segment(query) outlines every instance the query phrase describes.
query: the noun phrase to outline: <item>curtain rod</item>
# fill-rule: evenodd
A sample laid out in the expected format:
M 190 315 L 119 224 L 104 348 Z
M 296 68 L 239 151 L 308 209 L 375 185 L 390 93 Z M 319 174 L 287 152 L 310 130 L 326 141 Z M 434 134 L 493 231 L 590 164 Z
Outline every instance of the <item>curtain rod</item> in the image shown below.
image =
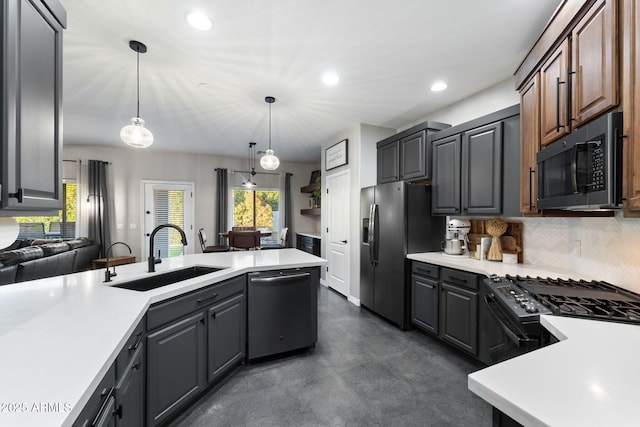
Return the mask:
M 73 160 L 63 159 L 63 162 L 72 162 L 76 163 L 83 162 L 80 160 Z M 108 165 L 112 165 L 112 163 L 110 162 L 104 161 L 100 161 L 103 163 Z
M 258 175 L 275 175 L 279 176 L 283 174 L 279 173 L 269 172 L 255 172 L 257 176 Z M 250 173 L 249 171 L 235 170 L 232 172 L 243 173 Z

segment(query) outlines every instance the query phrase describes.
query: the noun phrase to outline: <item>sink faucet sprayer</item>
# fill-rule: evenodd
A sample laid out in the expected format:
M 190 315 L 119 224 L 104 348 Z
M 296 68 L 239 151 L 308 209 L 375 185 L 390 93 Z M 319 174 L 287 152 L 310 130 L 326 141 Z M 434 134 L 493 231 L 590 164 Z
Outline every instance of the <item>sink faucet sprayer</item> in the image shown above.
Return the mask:
M 148 258 L 148 272 L 155 272 L 155 264 L 161 263 L 161 259 L 159 257 L 156 259 L 153 254 L 154 248 L 154 238 L 156 234 L 160 229 L 168 227 L 176 229 L 181 235 L 181 241 L 184 247 L 187 245 L 187 241 L 186 236 L 183 230 L 179 227 L 173 224 L 161 224 L 154 229 L 150 235 L 149 250 L 150 254 Z
M 115 266 L 113 266 L 113 272 L 109 272 L 109 255 L 112 248 L 114 246 L 117 244 L 121 244 L 127 247 L 131 255 L 132 251 L 130 247 L 130 246 L 123 242 L 119 241 L 115 242 L 109 246 L 106 252 L 106 263 L 105 278 L 104 282 L 110 282 L 112 277 L 118 276 L 117 275 L 115 270 Z

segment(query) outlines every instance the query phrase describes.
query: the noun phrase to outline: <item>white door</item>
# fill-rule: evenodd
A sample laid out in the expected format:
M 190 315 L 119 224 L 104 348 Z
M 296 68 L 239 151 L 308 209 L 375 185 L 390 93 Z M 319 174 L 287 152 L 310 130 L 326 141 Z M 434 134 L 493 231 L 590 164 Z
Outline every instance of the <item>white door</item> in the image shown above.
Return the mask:
M 349 253 L 350 244 L 349 239 L 350 199 L 350 170 L 327 176 L 326 181 L 327 191 L 325 195 L 328 211 L 328 224 L 326 249 L 328 262 L 327 285 L 345 296 L 349 296 L 349 277 L 350 272 Z
M 160 230 L 156 234 L 154 240 L 154 256 L 164 258 L 194 253 L 193 210 L 193 183 L 187 183 L 143 181 L 144 203 L 143 211 L 144 219 L 143 245 L 145 258 L 149 257 L 149 241 L 151 232 L 160 224 L 173 224 L 183 229 L 187 238 L 187 246 L 182 245 L 179 232 L 173 228 L 167 227 Z

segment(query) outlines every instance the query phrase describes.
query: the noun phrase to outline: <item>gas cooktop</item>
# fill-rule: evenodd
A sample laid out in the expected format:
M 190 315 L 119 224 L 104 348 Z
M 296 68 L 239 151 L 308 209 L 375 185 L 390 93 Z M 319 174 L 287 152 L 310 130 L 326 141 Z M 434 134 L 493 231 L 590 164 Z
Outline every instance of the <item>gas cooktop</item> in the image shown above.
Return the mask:
M 528 296 L 549 310 L 556 315 L 579 317 L 621 322 L 626 323 L 640 324 L 640 295 L 603 281 L 570 280 L 523 276 L 508 276 L 499 280 L 508 282 L 522 290 L 523 294 Z

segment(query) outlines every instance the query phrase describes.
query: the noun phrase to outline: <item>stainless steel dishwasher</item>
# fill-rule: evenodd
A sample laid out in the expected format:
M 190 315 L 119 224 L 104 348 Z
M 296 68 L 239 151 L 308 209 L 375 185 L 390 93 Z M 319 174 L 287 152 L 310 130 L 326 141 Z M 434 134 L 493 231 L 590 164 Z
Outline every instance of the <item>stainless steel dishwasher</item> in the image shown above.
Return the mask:
M 254 359 L 314 345 L 317 340 L 317 286 L 319 282 L 319 268 L 301 268 L 297 269 L 252 273 L 248 274 L 248 359 Z

